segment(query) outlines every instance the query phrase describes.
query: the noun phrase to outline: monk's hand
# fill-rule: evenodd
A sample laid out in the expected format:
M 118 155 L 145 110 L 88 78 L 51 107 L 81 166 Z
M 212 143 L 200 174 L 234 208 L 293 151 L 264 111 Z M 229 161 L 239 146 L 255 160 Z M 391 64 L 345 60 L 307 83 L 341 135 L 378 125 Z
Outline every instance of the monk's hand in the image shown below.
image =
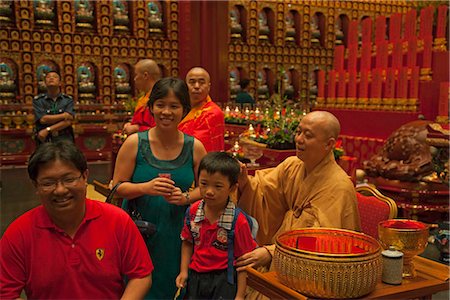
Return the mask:
M 238 179 L 238 186 L 240 191 L 242 191 L 245 186 L 248 182 L 248 172 L 246 164 L 239 162 L 240 166 L 240 173 Z
M 139 125 L 135 124 L 132 124 L 129 122 L 125 124 L 124 125 L 122 130 L 124 134 L 130 135 L 139 131 Z
M 185 201 L 180 188 L 179 187 L 175 187 L 172 191 L 171 195 L 169 196 L 164 196 L 165 199 L 168 203 L 181 206 L 182 205 L 186 205 L 186 201 Z
M 235 265 L 238 272 L 243 271 L 248 267 L 259 268 L 257 267 L 264 266 L 268 266 L 271 262 L 272 257 L 271 256 L 267 249 L 263 247 L 259 247 L 254 250 L 243 255 L 239 257 L 236 261 Z
M 156 196 L 171 197 L 172 194 L 175 188 L 174 183 L 176 183 L 172 180 L 167 178 L 157 177 L 149 181 L 145 184 L 145 188 L 144 190 L 145 194 L 150 195 Z

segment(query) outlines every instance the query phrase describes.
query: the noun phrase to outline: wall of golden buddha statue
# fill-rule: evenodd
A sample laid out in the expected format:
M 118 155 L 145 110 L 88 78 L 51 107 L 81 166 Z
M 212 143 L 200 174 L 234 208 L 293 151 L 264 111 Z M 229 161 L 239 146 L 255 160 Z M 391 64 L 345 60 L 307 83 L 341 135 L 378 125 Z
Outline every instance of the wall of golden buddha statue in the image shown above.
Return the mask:
M 45 90 L 44 81 L 45 74 L 50 70 L 57 70 L 62 75 L 63 91 L 74 97 L 81 122 L 85 113 L 93 115 L 98 110 L 103 113 L 106 107 L 112 112 L 120 114 L 124 109 L 120 104 L 131 95 L 135 95 L 132 66 L 141 58 L 153 58 L 159 63 L 164 75 L 178 76 L 178 3 L 173 1 L 129 1 L 121 0 L 107 1 L 73 0 L 67 1 L 38 0 L 34 1 L 0 1 L 0 50 L 0 104 L 4 113 L 30 112 L 33 97 Z

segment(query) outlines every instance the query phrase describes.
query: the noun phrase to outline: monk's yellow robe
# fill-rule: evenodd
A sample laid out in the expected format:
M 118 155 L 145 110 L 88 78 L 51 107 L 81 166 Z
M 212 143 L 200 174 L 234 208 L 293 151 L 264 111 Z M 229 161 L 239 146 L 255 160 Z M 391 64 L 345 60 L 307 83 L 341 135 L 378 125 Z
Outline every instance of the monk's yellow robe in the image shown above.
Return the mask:
M 334 156 L 330 152 L 313 170 L 310 174 L 306 174 L 304 164 L 297 156 L 290 157 L 276 167 L 257 171 L 254 177 L 249 176 L 249 181 L 241 192 L 239 199 L 238 206 L 257 219 L 259 226 L 257 241 L 260 245 L 270 245 L 266 247 L 273 256 L 276 238 L 279 234 L 292 229 L 310 227 L 326 227 L 347 229 L 360 231 L 360 222 L 356 194 L 353 184 L 346 173 L 335 161 Z M 247 299 L 260 299 L 261 295 L 254 291 L 246 296 Z M 267 268 L 260 268 L 259 271 L 267 271 Z
M 279 234 L 291 229 L 309 227 L 327 227 L 360 230 L 360 222 L 355 189 L 349 177 L 335 161 L 332 152 L 313 169 L 310 174 L 306 174 L 303 162 L 297 157 L 290 157 L 276 167 L 257 171 L 254 177 L 249 176 L 249 181 L 243 189 L 239 198 L 239 207 L 256 218 L 259 224 L 259 230 L 257 238 L 258 243 L 262 245 L 273 244 Z

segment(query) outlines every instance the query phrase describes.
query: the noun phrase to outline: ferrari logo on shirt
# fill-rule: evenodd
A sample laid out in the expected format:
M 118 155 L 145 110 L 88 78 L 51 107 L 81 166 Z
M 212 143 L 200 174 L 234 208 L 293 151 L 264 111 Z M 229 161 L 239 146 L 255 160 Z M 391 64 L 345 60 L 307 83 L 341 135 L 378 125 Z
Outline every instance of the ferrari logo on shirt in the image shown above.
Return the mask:
M 100 248 L 96 249 L 96 256 L 99 261 L 100 261 L 104 258 L 105 250 L 103 248 Z

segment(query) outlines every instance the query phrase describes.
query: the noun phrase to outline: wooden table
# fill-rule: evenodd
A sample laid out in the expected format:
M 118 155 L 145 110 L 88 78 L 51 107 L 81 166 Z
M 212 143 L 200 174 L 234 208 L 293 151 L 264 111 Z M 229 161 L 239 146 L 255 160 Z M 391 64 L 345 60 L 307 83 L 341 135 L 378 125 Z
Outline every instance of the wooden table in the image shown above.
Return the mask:
M 420 257 L 415 257 L 414 260 L 417 272 L 417 277 L 413 279 L 404 279 L 401 285 L 388 285 L 380 281 L 373 292 L 363 298 L 376 299 L 404 299 L 424 297 L 430 296 L 435 293 L 442 291 L 449 290 L 449 275 L 450 269 L 448 266 Z M 275 272 L 261 273 L 250 267 L 247 271 L 248 277 L 247 282 L 250 287 L 258 291 L 271 299 L 311 299 L 284 285 L 279 280 Z

